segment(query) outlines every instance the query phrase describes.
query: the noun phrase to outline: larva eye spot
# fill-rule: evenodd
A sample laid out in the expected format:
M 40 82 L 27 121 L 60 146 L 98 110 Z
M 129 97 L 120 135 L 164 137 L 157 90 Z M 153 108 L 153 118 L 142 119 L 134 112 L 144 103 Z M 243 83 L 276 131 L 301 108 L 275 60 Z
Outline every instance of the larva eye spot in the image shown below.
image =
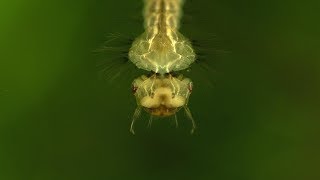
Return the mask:
M 138 88 L 137 86 L 133 85 L 132 86 L 132 93 L 135 94 Z
M 188 86 L 188 89 L 191 94 L 192 92 L 193 85 L 191 81 Z

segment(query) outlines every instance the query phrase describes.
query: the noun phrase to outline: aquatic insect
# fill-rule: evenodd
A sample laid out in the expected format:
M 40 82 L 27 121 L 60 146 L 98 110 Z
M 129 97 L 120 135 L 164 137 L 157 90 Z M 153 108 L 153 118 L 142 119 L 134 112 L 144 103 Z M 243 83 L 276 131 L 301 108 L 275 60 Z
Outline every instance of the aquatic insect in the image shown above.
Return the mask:
M 136 98 L 137 106 L 133 116 L 130 130 L 134 135 L 134 123 L 139 117 L 142 109 L 154 116 L 158 116 L 162 117 L 174 115 L 176 120 L 176 112 L 183 108 L 187 116 L 192 121 L 192 126 L 191 133 L 193 133 L 196 126 L 191 113 L 187 105 L 189 97 L 192 91 L 192 84 L 191 80 L 180 75 L 173 75 L 178 71 L 188 68 L 196 59 L 196 55 L 193 49 L 190 41 L 179 32 L 180 20 L 182 13 L 182 6 L 185 0 L 144 0 L 144 12 L 143 10 L 145 32 L 143 33 L 134 40 L 128 54 L 129 60 L 139 68 L 153 73 L 149 76 L 143 75 L 134 80 L 132 84 L 132 90 Z

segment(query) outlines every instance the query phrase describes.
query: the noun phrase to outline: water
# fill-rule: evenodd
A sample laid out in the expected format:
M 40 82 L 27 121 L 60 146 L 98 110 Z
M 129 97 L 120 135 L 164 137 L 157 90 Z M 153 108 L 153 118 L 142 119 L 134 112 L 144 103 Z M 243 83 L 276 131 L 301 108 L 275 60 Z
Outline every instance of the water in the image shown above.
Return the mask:
M 196 63 L 183 73 L 193 81 L 193 90 L 189 104 L 198 127 L 194 135 L 189 135 L 190 123 L 182 113 L 178 114 L 179 127 L 175 128 L 174 119 L 154 119 L 151 128 L 146 128 L 149 116 L 145 115 L 137 123 L 135 137 L 129 131 L 131 117 L 135 108 L 135 101 L 131 91 L 132 80 L 145 73 L 131 67 L 112 81 L 102 79 L 97 76 L 96 57 L 93 52 L 106 40 L 103 36 L 109 33 L 119 33 L 131 37 L 135 37 L 143 32 L 141 17 L 142 1 L 80 1 L 76 2 L 58 1 L 42 1 L 32 0 L 27 3 L 23 1 L 1 2 L 0 31 L 1 42 L 0 71 L 0 179 L 49 179 L 168 179 L 319 179 L 316 163 L 319 161 L 318 147 L 319 117 L 318 109 L 319 101 L 319 53 L 317 49 L 319 26 L 315 23 L 319 16 L 315 15 L 318 4 L 309 2 L 301 3 L 297 1 L 284 2 L 230 1 L 197 1 L 187 2 L 181 32 L 187 37 L 197 42 L 196 52 L 201 52 L 202 63 Z

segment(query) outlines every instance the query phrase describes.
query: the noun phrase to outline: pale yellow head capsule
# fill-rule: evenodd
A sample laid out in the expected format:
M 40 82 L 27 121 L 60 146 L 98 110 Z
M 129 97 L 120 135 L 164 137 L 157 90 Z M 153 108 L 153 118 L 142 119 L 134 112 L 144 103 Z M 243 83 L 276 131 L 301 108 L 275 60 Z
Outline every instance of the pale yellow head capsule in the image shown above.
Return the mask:
M 189 96 L 191 92 L 192 88 L 192 82 L 188 78 L 184 78 L 180 79 L 173 77 L 170 75 L 160 76 L 162 75 L 154 75 L 148 78 L 146 76 L 142 76 L 136 79 L 133 83 L 133 88 L 134 94 L 136 98 L 137 104 L 142 107 L 148 112 L 153 115 L 158 116 L 169 116 L 175 114 L 179 109 L 187 104 Z
M 164 117 L 173 115 L 183 107 L 185 109 L 187 117 L 192 120 L 193 128 L 192 133 L 195 126 L 192 116 L 187 106 L 188 100 L 190 95 L 192 91 L 192 83 L 190 79 L 180 77 L 176 78 L 169 74 L 163 75 L 159 75 L 155 74 L 150 77 L 142 76 L 134 80 L 132 87 L 133 92 L 136 98 L 137 103 L 138 107 L 133 118 L 131 126 L 131 132 L 134 133 L 133 128 L 134 121 L 139 117 L 141 108 L 148 112 L 153 116 L 159 116 Z

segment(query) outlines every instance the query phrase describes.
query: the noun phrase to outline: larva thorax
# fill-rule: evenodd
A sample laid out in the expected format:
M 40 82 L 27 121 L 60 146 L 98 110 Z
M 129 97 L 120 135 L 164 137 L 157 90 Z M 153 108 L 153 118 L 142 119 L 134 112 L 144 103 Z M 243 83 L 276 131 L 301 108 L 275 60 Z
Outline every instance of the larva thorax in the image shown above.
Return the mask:
M 162 74 L 185 69 L 195 60 L 195 54 L 192 48 L 190 41 L 178 32 L 180 19 L 182 12 L 183 0 L 145 0 L 144 18 L 145 20 L 144 26 L 146 31 L 134 41 L 129 52 L 129 59 L 139 68 Z

